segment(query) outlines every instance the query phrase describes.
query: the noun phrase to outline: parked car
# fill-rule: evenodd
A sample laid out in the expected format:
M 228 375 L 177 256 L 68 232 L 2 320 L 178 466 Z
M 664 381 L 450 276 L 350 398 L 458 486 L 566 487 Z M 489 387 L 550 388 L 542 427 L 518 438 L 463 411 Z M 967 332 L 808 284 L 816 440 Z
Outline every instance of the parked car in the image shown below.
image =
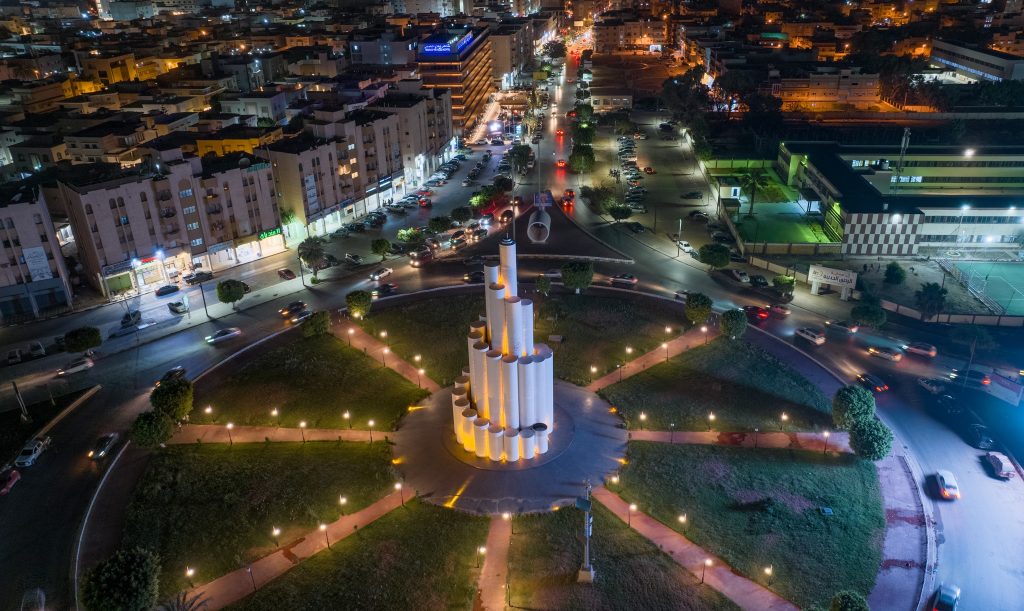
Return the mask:
M 731 234 L 721 231 L 716 231 L 711 234 L 711 239 L 715 242 L 719 243 L 728 244 L 735 243 L 735 238 Z
M 45 356 L 46 352 L 45 348 L 41 342 L 37 341 L 31 341 L 28 345 L 28 351 L 30 355 L 34 358 L 39 358 Z
M 237 327 L 231 327 L 219 330 L 212 335 L 206 336 L 205 339 L 206 343 L 213 345 L 240 336 L 242 333 L 241 329 Z
M 160 297 L 172 294 L 177 292 L 181 289 L 176 285 L 165 285 L 158 288 L 155 292 L 156 296 Z
M 700 191 L 691 191 L 682 195 L 682 199 L 702 199 L 703 195 Z
M 120 321 L 121 328 L 127 328 L 139 324 L 141 321 L 141 312 L 137 310 L 130 310 L 123 315 Z
M 709 221 L 709 215 L 703 211 L 695 210 L 688 215 L 692 220 L 697 221 Z
M 641 223 L 637 222 L 631 222 L 626 224 L 627 228 L 634 233 L 638 234 L 645 232 L 645 227 Z
M 929 394 L 938 395 L 945 391 L 946 387 L 945 381 L 940 379 L 919 377 L 917 380 L 918 385 L 925 389 Z
M 277 269 L 277 274 L 281 279 L 286 280 L 291 280 L 296 278 L 296 274 L 289 269 L 285 268 Z
M 84 357 L 70 362 L 60 369 L 57 370 L 57 376 L 64 376 L 86 371 L 94 366 L 94 363 L 90 358 Z
M 6 496 L 21 478 L 21 473 L 16 469 L 11 468 L 0 473 L 0 496 Z
M 859 325 L 850 321 L 840 320 L 842 321 L 830 320 L 825 323 L 831 328 L 840 331 L 844 331 L 849 334 L 856 334 L 859 330 Z
M 935 478 L 939 496 L 944 499 L 953 500 L 961 498 L 961 492 L 955 477 L 949 470 L 940 470 L 935 473 Z
M 684 240 L 677 240 L 677 246 L 682 252 L 687 253 L 693 252 L 693 248 L 690 243 Z
M 649 166 L 645 166 L 643 169 L 644 174 L 652 175 L 656 173 L 656 172 L 653 167 Z
M 1010 479 L 1016 476 L 1016 471 L 1012 463 L 1005 454 L 998 452 L 987 452 L 983 459 L 993 476 L 1000 479 Z
M 899 350 L 894 348 L 883 346 L 869 346 L 866 351 L 873 356 L 895 362 L 901 361 L 903 357 L 903 353 Z
M 750 281 L 751 285 L 756 287 L 763 288 L 768 287 L 769 283 L 763 275 L 756 274 L 750 276 Z
M 178 314 L 184 314 L 189 311 L 189 307 L 182 301 L 177 301 L 166 304 L 171 313 Z
M 344 258 L 346 263 L 357 266 L 363 264 L 363 257 L 360 255 L 352 253 L 346 253 Z
M 749 284 L 750 280 L 746 272 L 742 270 L 736 269 L 730 269 L 729 272 L 732 277 L 737 281 L 744 284 Z
M 183 277 L 183 280 L 190 285 L 194 285 L 213 279 L 213 274 L 206 271 L 197 271 Z
M 108 455 L 119 438 L 119 433 L 113 432 L 104 435 L 97 439 L 92 448 L 87 455 L 90 459 L 98 460 Z
M 279 310 L 279 314 L 284 318 L 289 318 L 296 313 L 306 309 L 307 305 L 304 301 L 293 301 L 283 308 Z
M 48 436 L 41 436 L 29 440 L 23 447 L 14 462 L 15 466 L 24 468 L 35 464 L 39 457 L 51 444 L 52 439 Z
M 815 345 L 821 346 L 826 343 L 826 339 L 824 331 L 820 329 L 805 327 L 807 328 L 800 328 L 795 331 L 795 336 L 803 339 Z
M 987 386 L 991 384 L 991 377 L 987 374 L 981 371 L 975 370 L 969 370 L 962 372 L 954 368 L 949 375 L 950 380 L 958 380 L 958 383 L 963 383 L 965 376 L 967 386 Z
M 971 446 L 977 449 L 984 450 L 991 450 L 996 449 L 997 444 L 990 434 L 988 427 L 978 421 L 972 416 L 962 424 L 962 434 L 966 442 Z
M 881 378 L 869 373 L 859 373 L 856 377 L 861 385 L 876 393 L 881 393 L 889 390 L 889 386 Z
M 22 350 L 16 348 L 9 351 L 7 355 L 7 365 L 14 365 L 22 362 L 23 358 L 23 354 Z
M 378 281 L 389 276 L 394 272 L 393 268 L 388 267 L 380 268 L 369 274 L 369 279 L 373 281 Z
M 791 312 L 790 308 L 783 304 L 773 303 L 768 306 L 769 311 L 773 314 L 780 317 L 784 317 L 789 316 Z

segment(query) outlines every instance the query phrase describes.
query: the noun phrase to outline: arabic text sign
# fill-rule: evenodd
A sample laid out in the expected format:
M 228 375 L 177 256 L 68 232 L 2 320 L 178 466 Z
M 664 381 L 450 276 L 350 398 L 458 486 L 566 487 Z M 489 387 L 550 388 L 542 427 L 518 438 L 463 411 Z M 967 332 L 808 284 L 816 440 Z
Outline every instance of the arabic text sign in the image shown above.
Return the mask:
M 811 265 L 808 274 L 808 281 L 811 283 L 817 282 L 834 286 L 855 288 L 857 276 L 856 272 L 829 268 L 817 265 Z

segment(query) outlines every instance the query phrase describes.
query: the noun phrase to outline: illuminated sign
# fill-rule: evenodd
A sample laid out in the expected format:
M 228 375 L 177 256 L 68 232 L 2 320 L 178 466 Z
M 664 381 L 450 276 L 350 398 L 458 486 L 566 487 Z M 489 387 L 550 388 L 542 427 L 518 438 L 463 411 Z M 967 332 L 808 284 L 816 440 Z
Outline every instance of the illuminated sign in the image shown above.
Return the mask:
M 421 47 L 421 53 L 429 55 L 444 55 L 453 53 L 453 48 L 452 44 L 457 39 L 453 39 L 447 43 L 438 43 L 426 44 Z M 470 32 L 457 41 L 455 47 L 455 51 L 460 52 L 473 41 L 473 34 Z
M 280 226 L 269 230 L 264 231 L 258 234 L 258 239 L 261 240 L 278 235 L 282 234 L 282 229 Z

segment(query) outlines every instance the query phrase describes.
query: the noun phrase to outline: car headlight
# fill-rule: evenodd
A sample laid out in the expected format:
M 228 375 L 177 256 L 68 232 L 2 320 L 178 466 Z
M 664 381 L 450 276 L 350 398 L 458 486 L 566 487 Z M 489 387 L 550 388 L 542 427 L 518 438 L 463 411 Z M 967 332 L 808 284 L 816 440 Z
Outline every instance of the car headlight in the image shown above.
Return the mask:
M 90 450 L 88 453 L 88 457 L 92 458 L 94 455 L 94 451 Z
M 211 336 L 206 336 L 205 339 L 205 341 L 209 342 L 214 338 Z

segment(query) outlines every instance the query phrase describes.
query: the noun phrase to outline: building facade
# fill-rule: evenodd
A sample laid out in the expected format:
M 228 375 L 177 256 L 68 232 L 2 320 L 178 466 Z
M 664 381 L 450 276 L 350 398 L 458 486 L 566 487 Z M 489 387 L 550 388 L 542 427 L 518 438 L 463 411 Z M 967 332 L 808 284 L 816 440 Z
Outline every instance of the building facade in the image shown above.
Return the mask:
M 494 92 L 492 51 L 487 28 L 477 28 L 471 30 L 461 29 L 449 30 L 444 33 L 430 36 L 420 41 L 417 54 L 417 60 L 425 88 L 446 89 L 451 91 L 453 123 L 457 134 L 467 133 L 481 116 L 490 94 Z

